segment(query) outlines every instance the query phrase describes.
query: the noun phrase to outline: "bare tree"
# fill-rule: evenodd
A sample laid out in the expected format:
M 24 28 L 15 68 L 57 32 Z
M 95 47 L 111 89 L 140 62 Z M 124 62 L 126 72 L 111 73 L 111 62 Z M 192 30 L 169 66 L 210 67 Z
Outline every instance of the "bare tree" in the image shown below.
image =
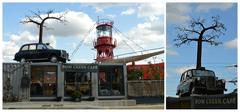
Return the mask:
M 61 14 L 60 14 L 56 16 L 51 16 L 52 13 L 53 15 L 53 10 L 50 10 L 42 14 L 42 12 L 40 11 L 35 12 L 31 11 L 31 13 L 35 16 L 26 16 L 25 20 L 24 20 L 20 22 L 24 24 L 28 23 L 32 23 L 36 24 L 39 28 L 39 43 L 42 43 L 43 27 L 47 27 L 45 26 L 44 25 L 45 21 L 51 19 L 53 19 L 64 23 L 65 22 L 67 21 L 65 20 L 64 19 L 64 15 L 68 12 Z
M 197 42 L 197 60 L 196 69 L 200 69 L 202 67 L 201 63 L 202 59 L 202 43 L 205 42 L 210 44 L 216 46 L 222 43 L 217 41 L 217 40 L 220 36 L 225 34 L 226 29 L 224 25 L 224 24 L 219 21 L 220 20 L 219 16 L 214 16 L 211 18 L 211 22 L 206 22 L 206 20 L 204 19 L 192 19 L 188 27 L 177 27 L 178 32 L 177 37 L 177 38 L 173 40 L 177 43 L 174 44 L 178 47 L 179 47 L 184 44 L 190 45 L 190 42 Z

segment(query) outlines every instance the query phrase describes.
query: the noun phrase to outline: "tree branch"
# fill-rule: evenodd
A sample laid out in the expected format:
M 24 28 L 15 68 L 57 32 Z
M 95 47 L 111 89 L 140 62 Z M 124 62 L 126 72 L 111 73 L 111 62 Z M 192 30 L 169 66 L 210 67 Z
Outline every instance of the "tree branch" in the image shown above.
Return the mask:
M 42 20 L 44 19 L 40 16 L 40 14 L 42 12 L 38 11 L 38 13 L 31 11 L 31 13 L 32 13 L 37 17 Z
M 200 39 L 204 42 L 210 43 L 212 45 L 218 45 L 222 42 L 215 42 L 215 41 L 222 33 L 223 35 L 226 30 L 224 24 L 219 21 L 219 17 L 217 16 L 213 16 L 212 19 L 212 24 L 208 25 L 210 26 L 204 25 L 205 21 L 205 19 L 192 19 L 191 23 L 189 28 L 183 27 L 177 27 L 177 30 L 180 31 L 178 34 L 176 39 L 173 40 L 178 43 L 174 44 L 178 47 L 186 43 L 188 44 L 193 41 L 196 41 Z M 197 35 L 197 38 L 188 38 L 191 37 L 196 37 Z
M 204 23 L 199 22 L 195 22 L 195 24 L 199 25 L 204 29 L 205 28 L 203 24 Z
M 181 28 L 179 27 L 178 28 L 178 29 L 183 32 L 187 31 L 185 32 L 189 32 L 192 33 L 190 32 L 194 33 L 199 34 L 201 33 L 194 29 Z
M 223 43 L 221 42 L 217 42 L 214 40 L 202 40 L 202 42 L 206 42 L 210 44 L 210 45 L 214 45 L 217 46 Z
M 34 23 L 38 25 L 42 24 L 32 19 L 31 17 L 27 16 L 26 17 L 27 19 L 20 22 L 21 23 L 25 24 L 28 23 Z
M 173 40 L 176 41 L 177 43 L 174 44 L 178 47 L 180 47 L 182 45 L 187 43 L 187 44 L 190 44 L 191 41 L 198 41 L 198 39 L 197 38 L 188 38 L 188 34 L 185 33 L 185 34 L 178 34 L 177 38 Z M 178 41 L 178 42 L 177 41 Z
M 33 12 L 31 13 L 35 15 L 31 17 L 27 16 L 26 16 L 25 20 L 24 20 L 20 22 L 24 24 L 27 23 L 33 23 L 39 26 L 39 43 L 42 43 L 43 29 L 45 27 L 46 27 L 44 24 L 45 21 L 49 19 L 52 19 L 57 20 L 61 22 L 66 22 L 64 21 L 66 20 L 62 19 L 67 12 L 63 14 L 58 17 L 51 16 L 51 15 L 53 12 L 53 10 L 50 10 L 47 12 L 46 13 L 47 16 L 42 16 L 40 15 L 40 11 L 36 12 L 31 11 Z M 40 23 L 39 21 L 40 18 Z

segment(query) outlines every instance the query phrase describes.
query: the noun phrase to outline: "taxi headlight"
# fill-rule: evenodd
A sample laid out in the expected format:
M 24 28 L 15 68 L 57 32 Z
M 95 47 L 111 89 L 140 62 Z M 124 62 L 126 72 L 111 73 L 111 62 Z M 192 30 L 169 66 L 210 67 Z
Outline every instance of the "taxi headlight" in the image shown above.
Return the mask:
M 200 77 L 199 78 L 198 76 L 197 81 L 200 81 Z
M 223 79 L 220 81 L 223 83 L 225 83 L 225 80 Z

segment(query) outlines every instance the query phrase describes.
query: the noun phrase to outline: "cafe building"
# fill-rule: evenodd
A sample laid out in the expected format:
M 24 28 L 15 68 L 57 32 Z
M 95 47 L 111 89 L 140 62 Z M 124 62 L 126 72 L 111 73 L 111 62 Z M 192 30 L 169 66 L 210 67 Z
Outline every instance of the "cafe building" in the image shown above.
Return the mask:
M 13 97 L 19 101 L 40 101 L 56 100 L 63 101 L 72 100 L 71 96 L 74 91 L 80 91 L 82 95 L 82 100 L 91 98 L 96 100 L 107 99 L 123 99 L 127 97 L 127 78 L 126 65 L 122 64 L 110 64 L 88 63 L 70 63 L 66 64 L 60 63 L 50 63 L 45 63 L 3 63 L 3 99 Z

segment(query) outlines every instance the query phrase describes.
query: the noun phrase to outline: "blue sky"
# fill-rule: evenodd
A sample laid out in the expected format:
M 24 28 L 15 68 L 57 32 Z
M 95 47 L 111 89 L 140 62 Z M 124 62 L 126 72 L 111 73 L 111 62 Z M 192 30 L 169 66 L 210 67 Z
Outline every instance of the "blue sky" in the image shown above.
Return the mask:
M 197 51 L 196 50 L 196 42 L 193 42 L 188 45 L 183 45 L 179 47 L 174 46 L 173 39 L 177 37 L 177 31 L 175 28 L 179 26 L 184 26 L 188 24 L 192 18 L 198 19 L 199 18 L 205 18 L 208 22 L 212 16 L 220 16 L 220 21 L 225 24 L 227 30 L 224 35 L 220 36 L 221 37 L 217 40 L 222 42 L 223 44 L 216 46 L 211 46 L 208 44 L 203 44 L 202 57 L 202 65 L 208 69 L 215 71 L 215 74 L 221 79 L 231 80 L 237 76 L 237 68 L 226 67 L 237 63 L 237 4 L 223 3 L 219 4 L 215 3 L 167 3 L 166 9 L 167 15 L 166 13 L 167 29 L 167 55 L 166 59 L 167 73 L 167 96 L 176 96 L 176 90 L 182 72 L 190 68 L 195 68 Z M 227 93 L 232 92 L 236 86 L 232 84 L 227 83 L 227 89 L 228 89 Z
M 12 62 L 13 56 L 19 49 L 22 44 L 34 42 L 38 42 L 38 31 L 37 27 L 33 24 L 21 24 L 20 21 L 24 19 L 26 15 L 33 15 L 30 11 L 43 11 L 54 10 L 54 15 L 58 15 L 63 13 L 67 11 L 65 18 L 68 21 L 65 25 L 55 21 L 47 21 L 45 25 L 49 28 L 44 30 L 43 42 L 49 42 L 54 48 L 61 49 L 65 49 L 70 55 L 79 43 L 86 37 L 85 41 L 79 49 L 75 56 L 71 60 L 71 62 L 87 62 L 89 63 L 94 62 L 96 52 L 93 48 L 93 41 L 96 37 L 95 30 L 88 34 L 88 32 L 97 20 L 97 16 L 106 19 L 110 19 L 114 21 L 114 26 L 118 28 L 123 33 L 129 37 L 127 38 L 115 32 L 114 33 L 113 37 L 117 39 L 118 45 L 114 52 L 116 55 L 119 54 L 142 50 L 141 48 L 137 47 L 136 43 L 145 49 L 159 48 L 164 46 L 163 42 L 165 37 L 163 36 L 164 32 L 164 18 L 163 14 L 164 12 L 162 3 L 153 3 L 155 4 L 147 3 L 144 4 L 138 3 L 73 3 L 3 3 L 3 62 Z M 162 55 L 160 55 L 155 58 L 155 62 L 160 62 L 165 57 Z M 153 61 L 153 58 L 149 58 L 138 63 L 146 63 L 149 61 Z M 128 44 L 135 50 L 131 50 L 127 44 L 123 42 L 128 40 Z

